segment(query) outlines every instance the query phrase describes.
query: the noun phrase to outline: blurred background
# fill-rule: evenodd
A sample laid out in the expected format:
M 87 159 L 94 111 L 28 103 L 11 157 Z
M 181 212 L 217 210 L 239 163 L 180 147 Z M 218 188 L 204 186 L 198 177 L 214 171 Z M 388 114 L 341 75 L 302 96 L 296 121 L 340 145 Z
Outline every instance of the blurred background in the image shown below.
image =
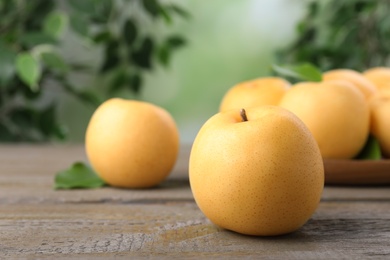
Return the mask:
M 0 142 L 64 142 L 81 143 L 90 117 L 99 104 L 110 97 L 122 97 L 148 101 L 163 107 L 171 113 L 177 122 L 183 143 L 191 143 L 202 124 L 217 111 L 222 97 L 227 90 L 238 82 L 273 74 L 270 68 L 272 64 L 292 64 L 309 61 L 324 71 L 334 68 L 348 68 L 363 70 L 368 67 L 389 65 L 390 41 L 390 3 L 386 1 L 328 0 L 320 1 L 298 0 L 248 0 L 236 1 L 218 0 L 206 2 L 191 0 L 180 1 L 148 0 L 70 0 L 66 1 L 46 0 L 0 0 Z

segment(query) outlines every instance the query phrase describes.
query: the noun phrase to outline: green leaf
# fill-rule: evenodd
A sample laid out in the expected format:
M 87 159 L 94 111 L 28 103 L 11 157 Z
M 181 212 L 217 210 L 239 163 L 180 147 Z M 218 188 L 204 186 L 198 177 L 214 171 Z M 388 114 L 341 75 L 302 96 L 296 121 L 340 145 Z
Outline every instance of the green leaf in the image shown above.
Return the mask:
M 169 64 L 170 56 L 170 48 L 167 47 L 167 45 L 162 45 L 158 50 L 158 54 L 157 52 L 158 58 L 159 60 L 162 65 L 167 66 Z
M 371 135 L 370 135 L 366 142 L 365 146 L 363 148 L 360 152 L 355 158 L 355 159 L 362 160 L 380 160 L 382 157 L 381 151 L 379 143 L 376 138 Z
M 318 82 L 322 80 L 322 74 L 320 70 L 316 67 L 313 65 L 309 63 L 302 63 L 304 64 L 296 65 L 292 65 L 294 66 L 288 65 L 282 66 L 276 65 L 272 65 L 272 68 L 276 73 L 282 75 L 280 76 L 285 76 L 295 78 L 301 80 Z
M 62 57 L 57 54 L 53 52 L 43 52 L 41 55 L 42 60 L 48 68 L 61 73 L 66 73 L 69 69 L 68 65 L 63 61 Z
M 138 67 L 146 69 L 151 69 L 152 67 L 152 56 L 154 49 L 154 44 L 153 40 L 149 37 L 147 37 L 143 40 L 142 44 L 139 49 L 134 52 L 131 54 L 131 58 Z
M 133 20 L 132 19 L 128 19 L 125 23 L 123 29 L 123 36 L 127 44 L 131 46 L 135 41 L 137 36 L 137 28 Z
M 112 39 L 112 35 L 111 34 L 109 31 L 104 31 L 97 33 L 94 37 L 93 35 L 93 40 L 96 44 L 97 43 L 107 42 Z
M 68 16 L 65 13 L 61 12 L 54 12 L 52 13 L 51 13 L 45 18 L 43 27 L 43 31 L 49 35 L 50 35 L 57 39 L 62 35 L 66 27 L 68 19 L 67 20 Z
M 106 25 L 108 22 L 113 13 L 115 9 L 114 9 L 116 2 L 111 0 L 95 0 L 93 13 L 91 16 L 91 21 L 97 24 Z
M 158 1 L 154 0 L 144 0 L 142 1 L 144 9 L 148 12 L 151 16 L 156 17 L 160 15 L 160 9 L 161 9 L 159 4 Z
M 0 86 L 4 86 L 11 80 L 15 73 L 15 69 L 14 65 L 16 54 L 10 50 L 0 45 Z
M 127 83 L 129 77 L 125 70 L 119 69 L 121 70 L 116 71 L 116 72 L 113 78 L 110 83 L 110 85 L 109 92 L 112 94 L 119 90 L 128 83 L 128 81 Z
M 168 25 L 172 23 L 172 19 L 168 11 L 168 9 L 164 8 L 166 7 L 160 6 L 160 12 L 166 23 L 167 25 L 168 23 Z
M 21 38 L 21 42 L 26 46 L 29 48 L 31 48 L 37 45 L 45 44 L 49 44 L 53 45 L 57 43 L 56 39 L 54 38 L 50 35 L 44 32 L 28 32 L 24 34 L 23 34 Z
M 19 77 L 23 82 L 29 86 L 32 91 L 37 91 L 38 89 L 38 83 L 41 77 L 41 70 L 40 66 L 38 62 L 30 53 L 25 52 L 17 55 L 16 60 L 16 70 Z
M 83 16 L 75 14 L 73 14 L 70 19 L 70 25 L 73 30 L 81 36 L 86 37 L 89 35 L 89 30 L 88 23 L 87 19 Z M 82 2 L 84 1 L 79 1 Z
M 191 17 L 190 13 L 186 11 L 186 10 L 181 7 L 177 5 L 173 5 L 173 3 L 170 7 L 170 9 L 171 9 L 176 13 L 182 17 L 186 19 L 189 19 Z
M 95 6 L 96 0 L 68 0 L 67 2 L 76 10 L 80 12 L 88 14 L 92 14 L 94 10 Z
M 133 92 L 137 94 L 140 90 L 142 85 L 142 79 L 141 75 L 137 74 L 132 74 L 134 75 L 131 75 L 129 80 L 130 86 Z
M 119 42 L 115 40 L 112 40 L 111 42 L 107 44 L 105 51 L 105 55 L 103 63 L 100 69 L 100 72 L 106 72 L 116 68 L 120 63 L 121 61 L 118 51 L 120 46 Z
M 176 35 L 172 35 L 167 38 L 166 42 L 169 47 L 170 48 L 172 49 L 181 47 L 185 45 L 186 43 L 185 39 L 183 37 Z
M 78 98 L 89 104 L 94 106 L 95 107 L 99 106 L 102 102 L 103 104 L 103 99 L 95 93 L 90 91 L 84 90 L 86 91 L 82 91 L 78 92 L 77 93 Z
M 76 162 L 69 168 L 65 170 L 58 172 L 55 177 L 55 181 L 54 188 L 57 189 L 65 189 L 86 188 L 96 188 L 101 187 L 105 185 L 104 181 L 98 177 L 94 171 L 88 166 L 81 162 Z

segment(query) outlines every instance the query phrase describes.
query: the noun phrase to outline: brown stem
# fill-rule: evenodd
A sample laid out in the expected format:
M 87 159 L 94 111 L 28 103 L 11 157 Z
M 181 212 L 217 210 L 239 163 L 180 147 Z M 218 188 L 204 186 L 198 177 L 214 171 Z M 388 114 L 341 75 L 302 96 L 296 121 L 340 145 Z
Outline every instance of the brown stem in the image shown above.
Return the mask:
M 241 119 L 242 117 L 243 122 L 248 121 L 248 120 L 245 109 L 243 107 L 240 111 Z

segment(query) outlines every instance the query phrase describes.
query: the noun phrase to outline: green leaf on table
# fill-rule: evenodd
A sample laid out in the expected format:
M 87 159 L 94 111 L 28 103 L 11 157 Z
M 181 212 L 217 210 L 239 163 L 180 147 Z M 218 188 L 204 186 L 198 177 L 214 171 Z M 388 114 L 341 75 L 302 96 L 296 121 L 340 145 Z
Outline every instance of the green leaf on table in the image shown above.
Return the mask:
M 286 65 L 282 66 L 276 65 L 272 65 L 272 69 L 278 74 L 282 76 L 290 77 L 301 80 L 318 82 L 322 80 L 322 74 L 320 70 L 316 67 L 313 65 L 309 63 L 302 63 L 304 64 L 294 65 Z
M 90 167 L 85 164 L 81 162 L 76 162 L 69 168 L 65 170 L 58 172 L 55 177 L 55 181 L 54 188 L 57 189 L 65 189 L 86 188 L 96 188 L 101 187 L 105 185 L 105 183 Z
M 45 18 L 43 28 L 44 32 L 52 36 L 57 39 L 63 34 L 67 25 L 68 17 L 65 13 L 61 12 L 55 12 L 51 13 Z
M 355 159 L 362 160 L 380 160 L 382 157 L 381 151 L 379 143 L 377 139 L 371 135 L 370 135 L 366 142 L 365 146 L 363 148 L 360 152 L 355 158 Z
M 38 89 L 38 83 L 41 77 L 41 70 L 40 65 L 38 62 L 30 53 L 25 52 L 17 55 L 16 60 L 16 70 L 19 77 L 23 82 L 29 86 L 32 91 L 37 91 Z

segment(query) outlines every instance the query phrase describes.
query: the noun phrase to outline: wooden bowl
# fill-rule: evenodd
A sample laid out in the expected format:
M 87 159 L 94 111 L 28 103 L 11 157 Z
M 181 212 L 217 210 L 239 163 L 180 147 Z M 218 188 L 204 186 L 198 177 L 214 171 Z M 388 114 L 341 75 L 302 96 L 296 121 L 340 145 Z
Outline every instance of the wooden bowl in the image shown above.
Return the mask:
M 334 185 L 386 185 L 390 184 L 390 160 L 348 160 L 324 159 L 325 175 L 325 184 Z

